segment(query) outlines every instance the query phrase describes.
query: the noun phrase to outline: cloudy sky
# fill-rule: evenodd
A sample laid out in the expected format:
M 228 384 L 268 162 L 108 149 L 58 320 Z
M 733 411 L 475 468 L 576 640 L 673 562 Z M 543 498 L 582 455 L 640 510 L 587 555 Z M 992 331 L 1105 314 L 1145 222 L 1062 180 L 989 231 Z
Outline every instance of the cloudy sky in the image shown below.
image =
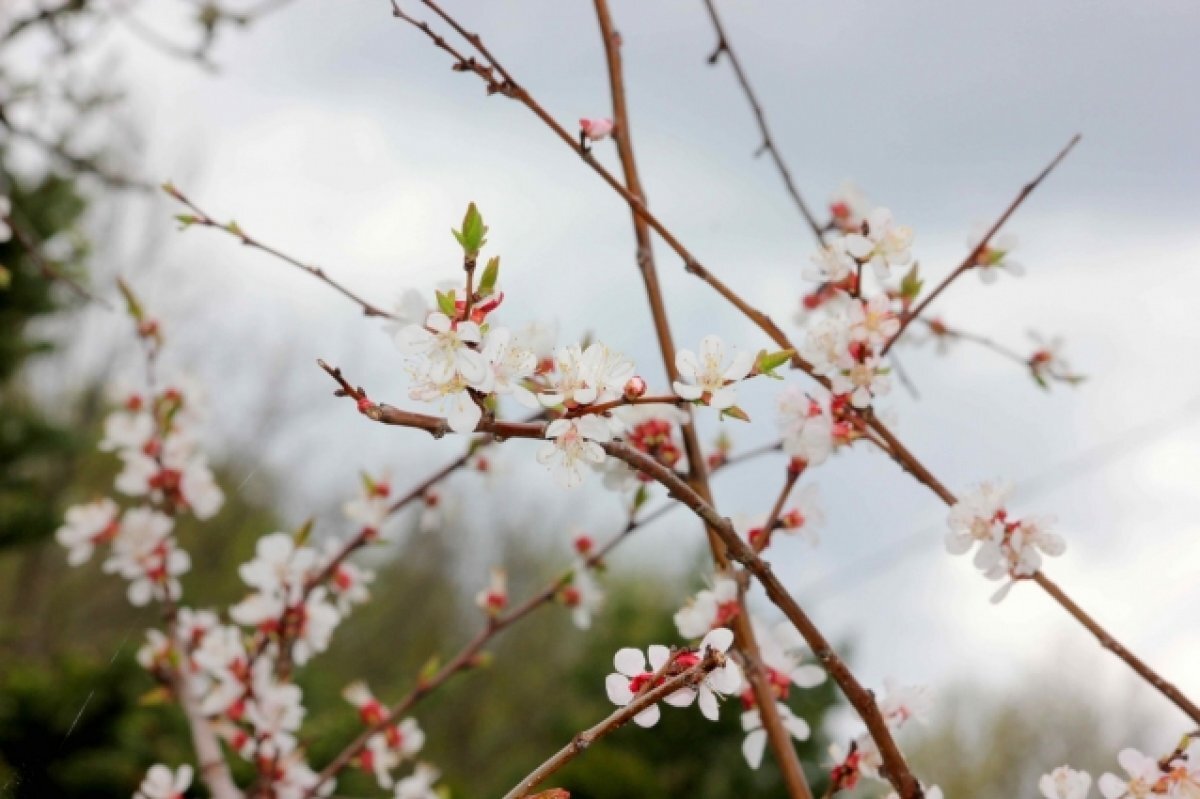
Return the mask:
M 818 207 L 848 177 L 917 230 L 917 252 L 926 273 L 938 278 L 962 257 L 970 227 L 995 217 L 1075 132 L 1084 142 L 1011 221 L 1028 276 L 986 287 L 970 274 L 935 306 L 948 321 L 1024 350 L 1029 329 L 1066 336 L 1070 362 L 1090 378 L 1080 387 L 1041 392 L 1012 364 L 964 344 L 943 358 L 922 350 L 903 353 L 921 398 L 898 391 L 887 401 L 905 441 L 955 490 L 994 476 L 1019 482 L 1018 510 L 1056 516 L 1070 550 L 1047 571 L 1119 637 L 1191 692 L 1200 693 L 1200 641 L 1193 622 L 1200 564 L 1200 374 L 1187 347 L 1200 333 L 1190 299 L 1200 291 L 1198 50 L 1200 7 L 1187 0 L 975 3 L 750 0 L 719 5 L 802 191 Z M 473 199 L 491 226 L 489 251 L 504 255 L 505 322 L 557 319 L 564 341 L 589 332 L 633 356 L 652 385 L 663 379 L 634 265 L 627 210 L 620 200 L 518 104 L 485 94 L 415 31 L 392 19 L 384 0 L 300 1 L 217 48 L 218 76 L 164 58 L 122 35 L 111 37 L 147 137 L 142 168 L 152 180 L 173 179 L 211 213 L 326 269 L 385 305 L 407 287 L 428 288 L 459 273 L 449 229 Z M 878 454 L 848 453 L 817 472 L 828 517 L 820 548 L 784 540 L 773 558 L 781 575 L 835 636 L 854 641 L 856 663 L 867 681 L 972 679 L 995 688 L 1018 685 L 1027 669 L 1054 660 L 1088 672 L 1097 702 L 1127 696 L 1171 722 L 1151 747 L 1174 739 L 1183 721 L 1033 587 L 1021 586 L 999 607 L 987 603 L 993 587 L 940 547 L 944 507 Z M 392 467 L 400 484 L 457 453 L 460 445 L 370 426 L 332 398 L 314 357 L 339 362 L 377 397 L 404 402 L 403 376 L 391 342 L 341 298 L 307 278 L 208 230 L 169 235 L 143 284 L 185 331 L 175 355 L 215 386 L 217 421 L 228 446 L 245 448 L 266 408 L 289 411 L 264 462 L 287 469 L 297 519 L 346 489 L 358 467 Z M 636 145 L 649 198 L 656 212 L 711 269 L 789 328 L 812 242 L 768 161 L 751 158 L 759 140 L 728 66 L 705 65 L 715 39 L 699 0 L 613 3 L 623 41 Z M 591 3 L 554 0 L 495 3 L 446 2 L 569 129 L 580 116 L 608 115 L 606 74 Z M 505 501 L 479 495 L 481 482 L 460 481 L 466 516 L 545 517 L 545 527 L 616 525 L 616 503 L 593 486 L 564 498 L 522 445 L 514 445 L 490 485 Z M 660 269 L 681 344 L 714 332 L 750 349 L 767 342 L 660 247 Z M 762 512 L 774 497 L 783 462 L 766 460 L 718 479 L 719 507 L 728 514 Z M 695 524 L 678 515 L 631 548 L 642 560 L 677 569 L 702 541 Z M 728 425 L 740 447 L 768 441 L 777 383 L 746 388 L 753 426 Z M 173 208 L 157 199 L 144 213 L 164 227 Z M 170 30 L 177 21 L 146 14 L 144 20 Z M 600 159 L 615 167 L 615 151 L 601 144 Z

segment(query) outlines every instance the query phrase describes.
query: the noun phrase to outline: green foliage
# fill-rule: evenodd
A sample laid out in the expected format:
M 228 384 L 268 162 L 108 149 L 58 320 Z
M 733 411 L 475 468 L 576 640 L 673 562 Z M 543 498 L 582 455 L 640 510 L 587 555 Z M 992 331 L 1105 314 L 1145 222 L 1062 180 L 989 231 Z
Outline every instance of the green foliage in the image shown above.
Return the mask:
M 488 230 L 479 211 L 472 201 L 467 208 L 460 230 L 451 230 L 463 250 L 465 259 L 472 261 L 477 257 L 482 248 L 486 243 L 486 234 Z

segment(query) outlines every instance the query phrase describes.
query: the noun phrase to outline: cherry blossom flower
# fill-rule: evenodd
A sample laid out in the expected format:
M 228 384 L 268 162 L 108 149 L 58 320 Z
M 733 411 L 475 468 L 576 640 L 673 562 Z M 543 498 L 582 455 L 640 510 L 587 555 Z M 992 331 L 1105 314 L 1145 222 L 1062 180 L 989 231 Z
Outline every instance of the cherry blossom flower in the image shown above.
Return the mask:
M 800 536 L 809 544 L 815 546 L 819 541 L 819 529 L 824 521 L 824 514 L 819 502 L 819 487 L 815 484 L 807 484 L 793 494 L 792 506 L 780 516 L 780 530 L 787 534 Z
M 814 664 L 806 663 L 803 652 L 804 644 L 794 627 L 785 621 L 770 627 L 755 616 L 751 620 L 768 681 L 777 699 L 787 699 L 791 685 L 806 689 L 822 684 L 826 678 L 825 670 Z M 754 699 L 751 692 L 745 699 Z
M 249 659 L 240 630 L 231 626 L 221 626 L 209 631 L 193 654 L 192 661 L 209 680 L 200 692 L 202 697 L 201 710 L 208 717 L 227 713 L 246 693 Z
M 614 656 L 614 665 L 617 671 L 606 678 L 606 689 L 608 697 L 615 705 L 623 707 L 631 703 L 655 677 L 671 659 L 671 651 L 667 646 L 653 645 L 648 648 L 646 656 L 636 648 L 621 648 Z M 682 688 L 665 697 L 664 701 L 674 706 L 686 707 L 696 700 L 696 691 L 691 688 Z M 658 706 L 654 703 L 633 717 L 633 721 L 641 727 L 653 727 L 661 716 Z
M 286 602 L 290 604 L 299 601 L 299 593 L 307 577 L 316 570 L 317 554 L 311 547 L 297 546 L 291 535 L 283 532 L 275 532 L 260 538 L 256 545 L 254 559 L 239 566 L 239 575 L 247 585 L 264 593 L 274 593 L 281 592 L 287 595 Z
M 614 128 L 614 124 L 612 120 L 608 118 L 582 118 L 579 122 L 582 135 L 587 139 L 591 141 L 599 141 L 608 137 L 612 132 Z
M 835 238 L 829 242 L 827 246 L 820 249 L 811 257 L 811 265 L 806 267 L 802 272 L 802 277 L 808 280 L 819 283 L 839 283 L 855 273 L 857 263 L 847 250 L 847 243 L 845 238 Z
M 686 400 L 701 402 L 719 410 L 724 410 L 735 405 L 737 398 L 736 383 L 747 377 L 754 365 L 755 357 L 752 352 L 735 350 L 731 353 L 728 364 L 725 344 L 718 336 L 710 335 L 702 338 L 699 355 L 690 350 L 681 350 L 677 352 L 675 361 L 681 380 L 673 383 L 675 393 Z
M 995 282 L 1000 272 L 1005 271 L 1014 276 L 1023 276 L 1025 268 L 1007 257 L 1018 244 L 1017 236 L 1009 233 L 1000 233 L 992 238 L 980 251 L 975 258 L 973 266 L 977 268 L 981 280 L 988 284 Z M 980 225 L 975 228 L 967 242 L 969 250 L 973 252 L 984 239 L 991 227 L 987 225 Z
M 490 616 L 497 616 L 507 607 L 509 600 L 507 584 L 507 573 L 503 568 L 493 567 L 490 571 L 490 578 L 488 586 L 478 592 L 475 598 L 476 605 Z
M 350 562 L 343 560 L 336 565 L 329 579 L 329 589 L 336 601 L 338 611 L 343 615 L 347 615 L 354 606 L 365 603 L 370 597 L 369 585 L 374 581 L 375 573 Z
M 1128 775 L 1128 779 L 1124 780 L 1111 773 L 1102 774 L 1097 784 L 1102 795 L 1107 799 L 1143 799 L 1154 793 L 1162 793 L 1155 789 L 1164 775 L 1156 760 L 1132 748 L 1126 748 L 1118 754 L 1118 762 Z
M 103 498 L 87 504 L 73 506 L 66 511 L 64 524 L 55 533 L 56 540 L 68 550 L 68 563 L 72 566 L 77 566 L 89 560 L 97 544 L 110 541 L 116 536 L 119 528 L 117 520 L 119 508 L 111 499 Z
M 719 696 L 737 695 L 741 692 L 743 681 L 742 673 L 737 663 L 731 658 L 726 658 L 723 663 L 708 673 L 697 687 L 698 698 L 697 703 L 703 716 L 715 722 L 719 717 Z M 733 633 L 729 628 L 721 627 L 710 631 L 703 639 L 695 657 L 702 660 L 709 652 L 726 653 L 733 642 Z
M 540 407 L 537 397 L 522 383 L 537 371 L 538 359 L 533 351 L 522 346 L 515 341 L 512 333 L 508 328 L 497 327 L 488 331 L 483 342 L 482 353 L 492 371 L 492 390 L 498 395 L 511 395 L 521 404 L 532 409 Z
M 1040 778 L 1038 785 L 1040 792 L 1045 799 L 1086 799 L 1092 782 L 1091 776 L 1086 772 L 1075 770 L 1063 764 Z
M 843 304 L 833 308 L 808 329 L 799 350 L 799 354 L 812 364 L 814 373 L 827 377 L 838 373 L 850 365 L 850 324 L 848 314 Z
M 921 720 L 927 714 L 931 701 L 928 687 L 921 685 L 903 685 L 890 678 L 884 678 L 885 695 L 878 703 L 879 710 L 885 721 L 893 730 L 897 730 L 912 720 Z
M 131 581 L 128 590 L 128 600 L 136 606 L 146 605 L 152 598 L 162 600 L 179 598 L 181 588 L 177 577 L 190 569 L 190 558 L 186 552 L 176 549 L 170 534 L 174 523 L 170 517 L 151 508 L 141 507 L 128 510 L 124 514 L 109 557 L 102 566 L 105 572 L 118 574 Z
M 833 422 L 826 406 L 794 387 L 789 387 L 779 397 L 777 402 L 778 414 L 778 424 L 782 438 L 782 446 L 785 453 L 810 465 L 822 464 L 834 449 Z
M 608 442 L 612 439 L 611 427 L 603 420 L 591 414 L 575 418 L 562 418 L 552 421 L 546 428 L 545 437 L 553 440 L 543 444 L 537 454 L 538 461 L 550 468 L 560 484 L 567 488 L 573 488 L 582 483 L 581 464 L 599 465 L 604 462 L 606 455 L 599 442 Z
M 457 374 L 470 385 L 483 385 L 487 379 L 488 371 L 485 359 L 475 347 L 481 340 L 481 332 L 478 324 L 470 321 L 453 321 L 441 311 L 430 313 L 424 325 L 412 324 L 400 330 L 396 337 L 397 346 L 406 354 L 424 356 L 427 376 L 434 382 L 447 382 Z
M 555 366 L 554 359 L 555 347 L 558 337 L 558 326 L 556 322 L 545 322 L 536 320 L 527 323 L 516 330 L 513 339 L 514 345 L 522 349 L 528 350 L 534 354 L 538 362 L 536 371 L 539 375 L 553 370 Z
M 851 361 L 849 367 L 829 374 L 831 389 L 835 394 L 848 395 L 853 406 L 860 409 L 870 406 L 874 399 L 889 392 L 891 388 L 890 370 L 882 359 L 872 354 L 864 354 L 860 359 Z
M 148 771 L 137 792 L 133 795 L 133 799 L 183 799 L 185 793 L 190 786 L 193 778 L 193 768 L 186 764 L 180 766 L 173 772 L 167 765 L 155 764 Z
M 741 717 L 742 728 L 746 735 L 742 747 L 743 754 L 750 768 L 757 769 L 761 764 L 768 736 L 763 726 L 760 710 L 756 707 L 744 712 Z M 805 741 L 810 737 L 811 731 L 807 722 L 793 713 L 789 707 L 781 703 L 775 703 L 784 728 L 796 741 Z
M 687 413 L 673 405 L 654 403 L 617 407 L 612 411 L 624 433 L 623 438 L 628 445 L 672 469 L 683 468 L 686 460 L 679 434 L 679 427 L 688 421 Z M 602 465 L 605 487 L 617 491 L 631 491 L 653 479 L 615 458 L 608 458 Z
M 157 424 L 154 416 L 143 408 L 139 407 L 135 409 L 125 408 L 111 413 L 105 418 L 103 436 L 98 445 L 99 450 L 107 452 L 129 449 L 141 450 L 157 435 Z
M 984 483 L 961 496 L 948 515 L 949 531 L 944 542 L 951 555 L 965 554 L 978 542 L 973 564 L 990 580 L 998 580 L 1008 575 L 1012 580 L 991 597 L 993 602 L 1001 601 L 1016 580 L 1032 576 L 1041 568 L 1042 555 L 1059 556 L 1066 550 L 1062 537 L 1046 529 L 1051 520 L 1035 518 L 1020 520 L 1011 517 L 1005 507 L 1011 488 L 1009 484 Z
M 146 631 L 146 642 L 138 650 L 136 654 L 136 661 L 146 670 L 152 672 L 168 664 L 174 648 L 171 639 L 159 630 L 151 628 Z
M 579 630 L 590 629 L 593 616 L 603 604 L 605 595 L 599 584 L 584 560 L 579 560 L 572 571 L 570 583 L 560 591 L 561 601 L 572 610 L 572 621 Z
M 270 658 L 259 658 L 254 664 L 252 674 L 252 695 L 246 704 L 245 718 L 251 724 L 258 740 L 268 742 L 281 754 L 291 753 L 296 747 L 295 733 L 299 730 L 305 711 L 302 702 L 301 688 L 294 684 L 277 681 L 274 675 L 274 664 Z
M 418 763 L 411 775 L 399 781 L 396 786 L 393 799 L 438 799 L 438 795 L 434 788 L 434 784 L 441 776 L 439 771 L 431 765 L 424 763 Z
M 886 294 L 877 294 L 866 300 L 856 301 L 848 305 L 851 341 L 864 342 L 873 348 L 880 348 L 896 335 L 900 328 L 900 320 L 891 308 L 891 301 Z
M 341 616 L 338 611 L 327 599 L 327 589 L 323 586 L 318 586 L 311 591 L 303 605 L 295 609 L 295 638 L 291 655 L 297 665 L 303 665 L 314 655 L 325 651 L 328 647 L 334 630 L 341 620 Z
M 911 228 L 895 224 L 890 210 L 880 207 L 870 212 L 864 221 L 861 232 L 847 234 L 846 239 L 846 251 L 865 264 L 870 265 L 879 281 L 887 279 L 893 266 L 904 266 L 911 262 L 911 247 L 914 236 Z
M 115 489 L 128 496 L 149 496 L 156 502 L 169 501 L 178 506 L 186 507 L 201 521 L 216 515 L 223 503 L 224 497 L 204 457 L 192 451 L 193 443 L 184 437 L 173 436 L 158 446 L 155 456 L 141 450 L 124 449 L 117 454 L 125 466 L 115 480 Z
M 388 475 L 373 477 L 363 473 L 360 492 L 356 497 L 343 505 L 343 511 L 346 517 L 360 525 L 362 529 L 368 531 L 368 537 L 372 538 L 377 537 L 390 512 L 391 504 L 391 484 Z
M 861 231 L 862 221 L 872 207 L 867 197 L 858 186 L 851 181 L 844 181 L 834 195 L 830 198 L 829 207 L 832 223 L 840 230 L 845 233 Z
M 674 616 L 674 621 L 681 637 L 687 639 L 700 638 L 716 627 L 723 627 L 739 614 L 740 608 L 737 581 L 730 576 L 719 575 L 714 578 L 712 587 L 701 590 L 684 605 Z
M 572 345 L 561 347 L 555 352 L 554 363 L 555 367 L 550 390 L 539 395 L 539 399 L 544 406 L 551 407 L 562 405 L 569 407 L 613 400 L 621 396 L 628 381 L 635 373 L 634 363 L 625 356 L 610 349 L 600 342 L 594 342 L 585 349 Z
M 1034 378 L 1042 387 L 1047 387 L 1048 380 L 1059 380 L 1071 383 L 1080 382 L 1083 378 L 1071 372 L 1069 365 L 1061 353 L 1064 343 L 1062 337 L 1057 336 L 1047 339 L 1034 332 L 1030 332 L 1030 337 L 1034 343 L 1034 349 L 1027 362 Z

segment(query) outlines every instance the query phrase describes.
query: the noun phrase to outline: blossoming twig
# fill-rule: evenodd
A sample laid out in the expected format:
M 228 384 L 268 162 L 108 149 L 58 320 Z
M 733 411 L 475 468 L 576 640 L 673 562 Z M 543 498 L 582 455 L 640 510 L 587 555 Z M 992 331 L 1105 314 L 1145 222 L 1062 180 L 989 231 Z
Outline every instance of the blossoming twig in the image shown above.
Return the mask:
M 459 673 L 475 666 L 482 651 L 496 636 L 540 607 L 550 604 L 570 581 L 572 573 L 568 572 L 555 578 L 545 587 L 505 614 L 490 617 L 487 624 L 453 657 L 431 677 L 422 677 L 406 696 L 393 705 L 379 723 L 364 730 L 339 753 L 318 775 L 318 781 L 306 796 L 316 796 L 321 786 L 334 777 L 352 761 L 366 746 L 371 737 L 403 717 L 418 702 Z M 632 517 L 621 531 L 583 560 L 583 564 L 590 569 L 597 565 L 635 530 L 660 517 L 676 505 L 671 503 L 639 518 Z
M 575 735 L 570 742 L 534 770 L 505 795 L 503 799 L 523 799 L 536 787 L 584 751 L 595 742 L 625 725 L 641 712 L 677 691 L 697 684 L 709 673 L 721 665 L 724 659 L 723 653 L 709 648 L 700 662 L 684 671 L 659 682 L 674 662 L 669 659 L 647 683 L 647 690 L 594 726 Z
M 1067 144 L 1033 180 L 1023 186 L 1015 198 L 975 246 L 955 269 L 910 311 L 902 316 L 900 328 L 885 345 L 882 352 L 886 354 L 909 326 L 945 289 L 961 275 L 977 265 L 980 254 L 985 251 L 990 241 L 1029 195 L 1038 187 L 1081 140 L 1081 134 L 1075 134 Z
M 762 137 L 761 145 L 754 155 L 765 153 L 770 155 L 794 203 L 819 244 L 824 247 L 825 241 L 824 231 L 803 199 L 782 156 L 770 132 L 764 111 L 732 46 L 712 0 L 703 0 L 717 35 L 717 46 L 708 59 L 709 63 L 715 65 L 722 55 L 726 56 L 751 107 Z
M 236 222 L 220 223 L 206 213 L 171 183 L 166 183 L 162 187 L 167 194 L 189 208 L 194 213 L 181 215 L 176 218 L 185 226 L 198 225 L 224 231 L 236 238 L 245 246 L 261 251 L 304 271 L 322 281 L 361 307 L 364 315 L 370 317 L 393 318 L 393 314 L 370 303 L 327 275 L 324 269 L 318 266 L 307 264 L 248 235 Z
M 663 485 L 672 497 L 693 511 L 720 539 L 729 558 L 745 567 L 763 586 L 771 602 L 779 608 L 801 635 L 860 716 L 880 750 L 888 779 L 896 789 L 901 799 L 918 799 L 923 795 L 920 785 L 909 769 L 871 694 L 857 679 L 824 636 L 774 574 L 770 565 L 759 557 L 740 537 L 729 520 L 721 516 L 705 498 L 671 469 L 620 441 L 596 442 L 607 454 L 620 460 Z M 444 418 L 403 411 L 384 405 L 371 405 L 362 413 L 375 421 L 426 430 L 435 434 L 443 434 L 450 429 Z M 541 424 L 517 423 L 480 419 L 476 432 L 491 432 L 502 438 L 542 438 L 546 428 Z M 342 386 L 340 392 L 353 399 L 362 407 L 363 389 L 354 389 L 338 370 L 322 363 L 322 367 Z
M 620 37 L 615 28 L 606 0 L 595 0 L 595 8 L 606 59 L 615 120 L 614 136 L 625 179 L 625 189 L 645 207 L 646 201 L 634 153 L 629 112 L 627 107 Z M 630 208 L 636 243 L 636 261 L 640 270 L 664 367 L 673 386 L 680 377 L 676 361 L 677 355 L 664 298 L 658 279 L 648 219 L 631 203 Z M 811 793 L 797 756 L 772 700 L 771 690 L 760 670 L 751 668 L 747 674 L 758 704 L 764 708 L 763 723 L 789 794 L 794 799 L 811 799 Z M 705 459 L 693 421 L 693 408 L 684 404 L 685 422 L 679 426 L 688 462 L 689 480 L 710 503 L 713 498 Z M 739 646 L 752 664 L 761 659 L 748 621 L 749 615 L 743 605 L 732 624 Z M 715 562 L 720 569 L 727 565 L 722 543 L 713 531 L 707 530 L 709 545 Z

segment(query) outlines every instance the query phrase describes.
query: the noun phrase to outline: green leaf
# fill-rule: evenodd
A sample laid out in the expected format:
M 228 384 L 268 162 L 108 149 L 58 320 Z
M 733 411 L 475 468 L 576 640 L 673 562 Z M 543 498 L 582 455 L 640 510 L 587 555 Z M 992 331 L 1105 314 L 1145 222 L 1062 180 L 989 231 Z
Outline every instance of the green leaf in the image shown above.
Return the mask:
M 903 278 L 900 285 L 900 294 L 902 299 L 912 302 L 920 293 L 925 282 L 919 278 L 919 263 L 914 261 L 913 265 L 908 272 Z
M 179 214 L 174 217 L 180 224 L 180 230 L 185 229 L 196 223 L 198 221 L 198 217 L 190 214 Z
M 481 277 L 478 289 L 478 293 L 480 297 L 486 297 L 492 294 L 495 288 L 498 279 L 500 264 L 500 256 L 493 256 L 487 263 Z
M 426 683 L 433 679 L 441 667 L 440 656 L 434 655 L 429 658 L 422 667 L 419 673 L 418 683 Z
M 720 412 L 720 417 L 723 419 L 727 417 L 742 421 L 749 422 L 750 418 L 746 412 L 737 406 L 731 406 L 731 407 L 724 409 Z
M 160 685 L 141 695 L 138 699 L 137 704 L 142 707 L 147 707 L 164 705 L 174 699 L 170 690 L 167 686 Z
M 484 223 L 482 217 L 473 201 L 468 207 L 463 220 L 461 230 L 451 230 L 463 250 L 466 258 L 475 258 L 486 242 L 487 227 Z
M 643 506 L 650 498 L 650 492 L 646 484 L 642 482 L 639 486 L 633 500 L 633 509 L 635 512 Z
M 756 361 L 756 368 L 759 373 L 765 375 L 778 378 L 779 376 L 774 374 L 774 370 L 788 363 L 795 354 L 795 350 L 791 349 L 787 349 L 770 353 L 765 350 L 760 352 Z
M 145 314 L 141 304 L 129 285 L 125 282 L 123 278 L 118 277 L 117 280 L 118 287 L 125 301 L 128 312 L 133 319 L 138 322 L 143 321 Z
M 441 292 L 435 290 L 438 307 L 444 314 L 452 319 L 457 316 L 454 293 L 452 290 Z
M 315 519 L 311 516 L 303 522 L 293 535 L 293 540 L 296 547 L 304 546 L 308 542 L 315 524 Z

